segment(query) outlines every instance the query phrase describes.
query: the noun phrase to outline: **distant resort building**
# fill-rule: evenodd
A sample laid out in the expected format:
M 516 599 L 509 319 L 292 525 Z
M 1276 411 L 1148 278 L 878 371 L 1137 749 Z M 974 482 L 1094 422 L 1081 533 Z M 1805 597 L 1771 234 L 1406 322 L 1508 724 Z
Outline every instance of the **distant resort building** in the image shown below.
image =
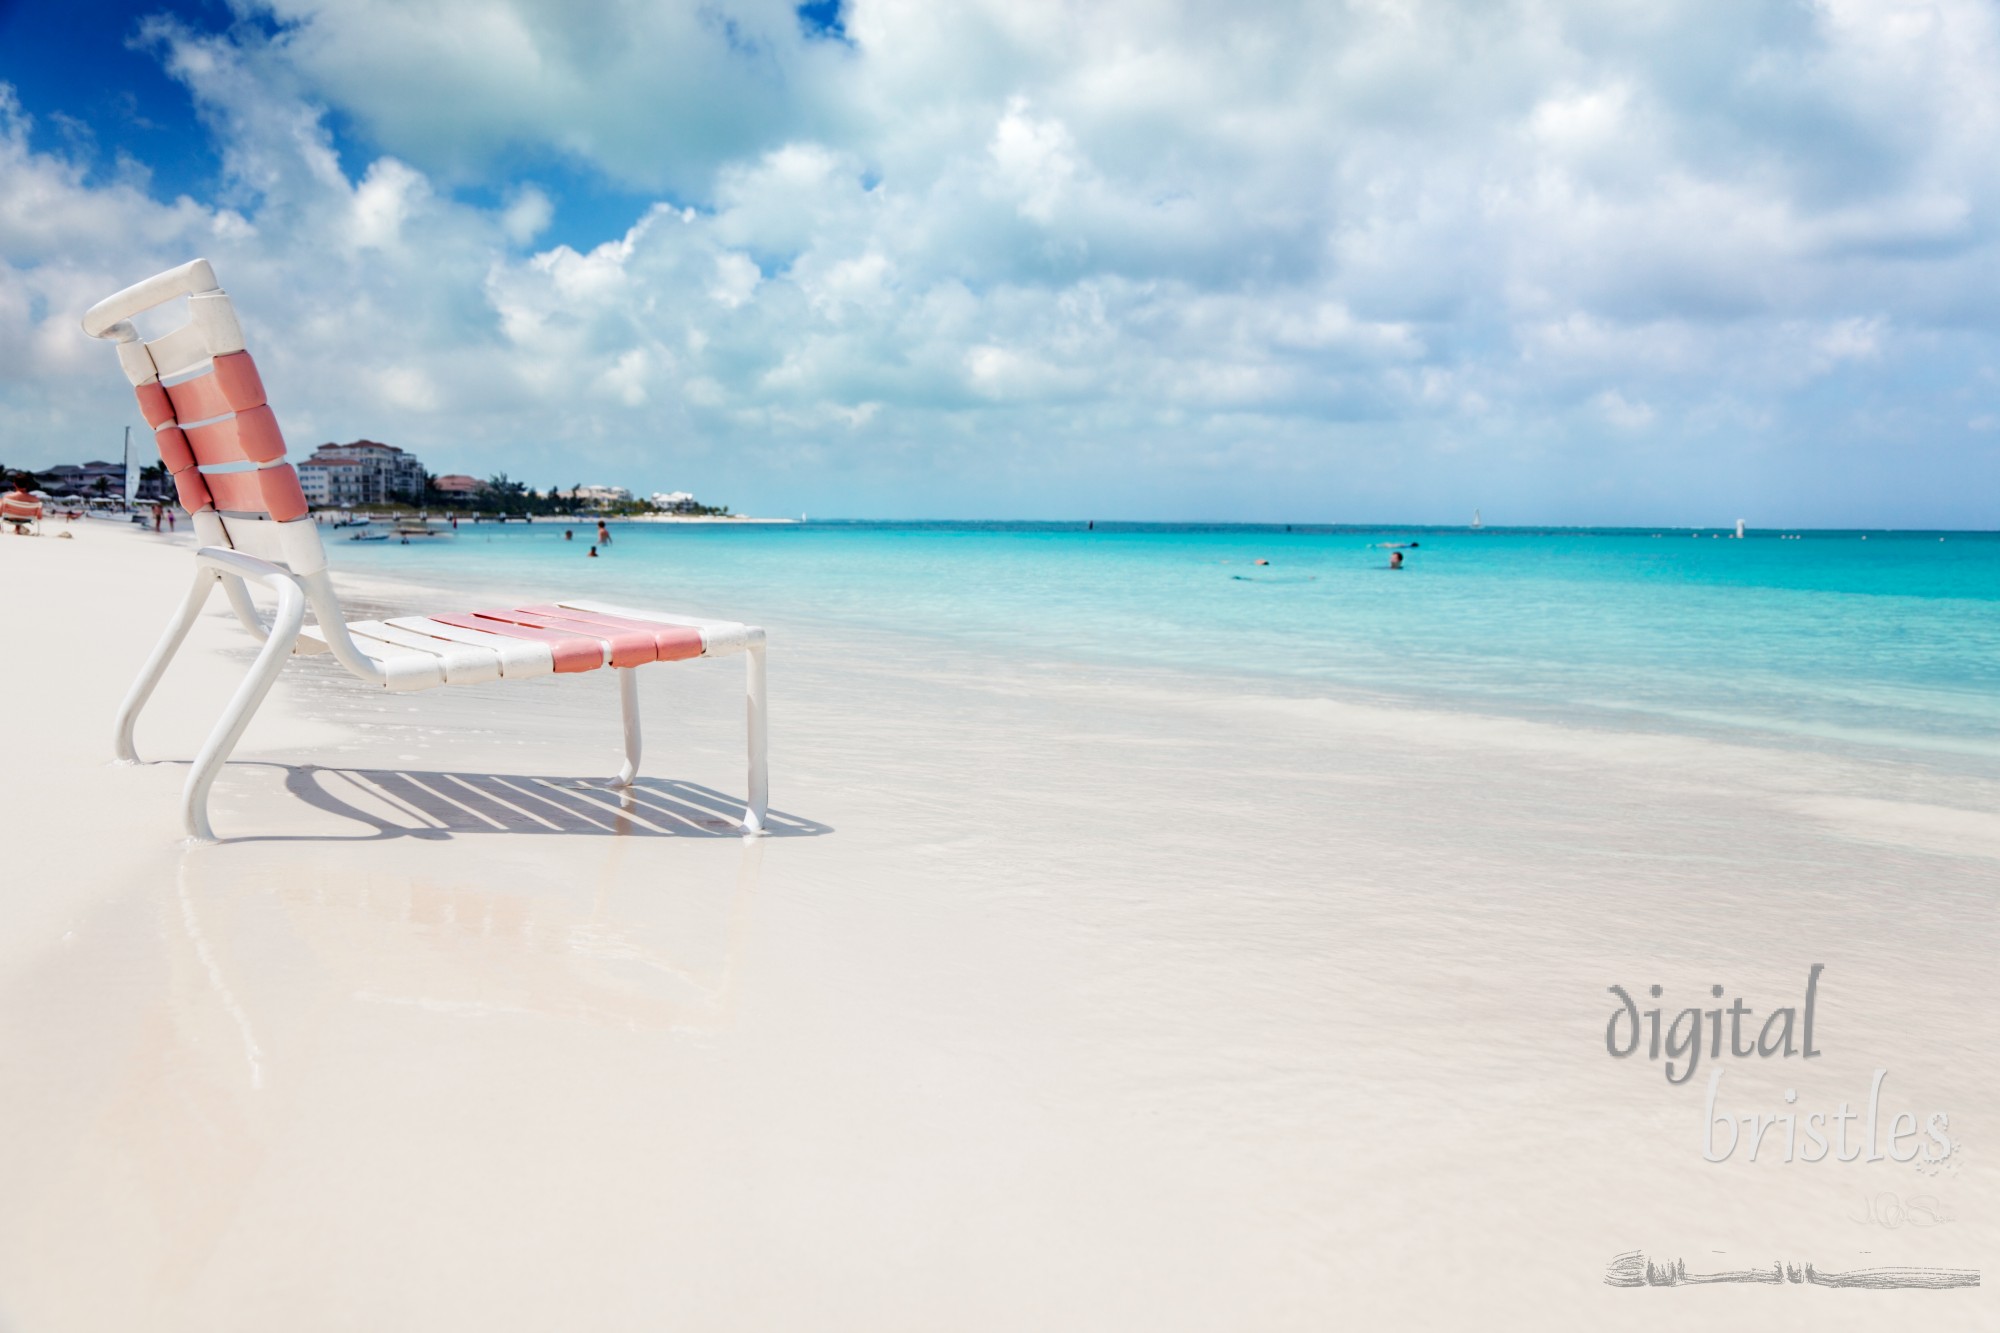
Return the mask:
M 95 460 L 81 464 L 63 464 L 26 474 L 33 478 L 33 489 L 57 499 L 105 500 L 121 503 L 126 499 L 127 470 L 125 464 Z M 167 490 L 164 467 L 154 464 L 141 467 L 134 488 L 134 498 L 140 500 L 157 500 L 165 497 Z
M 344 507 L 362 502 L 364 489 L 361 465 L 351 460 L 328 460 L 298 463 L 296 470 L 304 497 L 311 508 Z
M 418 503 L 423 499 L 425 473 L 417 457 L 401 448 L 364 439 L 348 444 L 323 444 L 296 467 L 304 497 L 310 506 L 346 508 L 359 505 L 395 502 Z
M 38 487 L 53 496 L 71 496 L 89 498 L 102 496 L 123 500 L 127 469 L 124 464 L 94 460 L 83 464 L 63 464 L 35 474 Z
M 608 485 L 576 485 L 566 491 L 552 486 L 544 498 L 516 483 L 495 484 L 463 473 L 429 477 L 417 456 L 399 447 L 364 439 L 344 444 L 324 443 L 294 465 L 305 500 L 312 509 L 346 509 L 394 503 L 421 505 L 428 501 L 459 510 L 521 515 L 587 511 L 652 512 L 692 517 L 729 514 L 727 509 L 705 506 L 689 491 L 654 492 L 643 502 L 627 487 Z M 55 498 L 125 500 L 125 464 L 96 460 L 81 464 L 62 464 L 34 474 L 36 486 Z M 173 499 L 162 466 L 144 467 L 136 487 L 139 500 Z

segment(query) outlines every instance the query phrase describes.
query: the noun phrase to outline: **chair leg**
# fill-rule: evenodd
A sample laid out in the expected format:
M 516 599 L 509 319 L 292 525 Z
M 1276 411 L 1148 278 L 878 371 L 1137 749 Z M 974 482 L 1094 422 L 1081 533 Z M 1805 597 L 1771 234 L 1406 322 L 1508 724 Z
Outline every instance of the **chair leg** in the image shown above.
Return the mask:
M 615 670 L 618 677 L 623 725 L 625 761 L 617 780 L 618 787 L 630 787 L 635 782 L 641 757 L 642 744 L 636 668 L 620 668 Z
M 134 731 L 138 717 L 185 638 L 217 581 L 216 574 L 204 568 L 198 572 L 183 602 L 128 692 L 117 714 L 114 749 L 117 760 L 123 763 L 139 763 L 134 742 Z
M 768 811 L 767 716 L 765 646 L 758 644 L 746 649 L 746 692 L 748 771 L 748 805 L 742 827 L 746 833 L 757 833 L 763 829 Z
M 279 590 L 279 601 L 271 630 L 248 675 L 239 686 L 215 728 L 196 757 L 183 791 L 183 822 L 190 836 L 203 841 L 216 840 L 207 815 L 207 801 L 212 784 L 292 652 L 302 625 L 305 603 L 296 585 L 286 582 Z

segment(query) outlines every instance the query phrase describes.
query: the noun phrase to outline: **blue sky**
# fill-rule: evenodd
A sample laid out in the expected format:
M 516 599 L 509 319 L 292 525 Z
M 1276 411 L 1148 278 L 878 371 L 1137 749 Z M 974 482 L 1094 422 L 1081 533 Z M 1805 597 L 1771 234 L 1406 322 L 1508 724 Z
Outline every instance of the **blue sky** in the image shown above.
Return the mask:
M 293 448 L 364 435 L 414 447 L 434 470 L 690 490 L 744 510 L 828 515 L 1462 521 L 1476 505 L 1490 522 L 2000 525 L 1999 21 L 1984 0 L 1665 0 L 1648 6 L 1427 0 L 1214 4 L 739 0 L 218 0 L 173 4 L 0 2 L 0 460 L 31 467 L 107 454 L 134 415 L 109 352 L 75 332 L 82 307 L 131 280 L 201 253 L 236 296 Z

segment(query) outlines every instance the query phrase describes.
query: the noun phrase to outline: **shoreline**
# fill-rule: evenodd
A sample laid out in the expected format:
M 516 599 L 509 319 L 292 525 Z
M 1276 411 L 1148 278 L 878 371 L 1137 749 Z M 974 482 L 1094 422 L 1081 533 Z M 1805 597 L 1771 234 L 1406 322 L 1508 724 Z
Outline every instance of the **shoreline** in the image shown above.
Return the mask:
M 772 525 L 798 524 L 801 520 L 786 518 L 729 515 L 725 516 L 696 516 L 656 514 L 652 515 L 634 515 L 607 521 L 654 524 L 662 523 Z
M 517 518 L 488 515 L 456 516 L 469 525 L 524 526 L 566 524 L 573 526 L 597 523 L 660 523 L 746 525 L 795 524 L 801 521 L 796 519 L 730 515 L 686 515 L 652 514 L 617 515 L 583 514 L 579 515 L 536 515 Z M 367 517 L 373 522 L 393 522 L 400 517 L 418 517 L 418 515 L 372 515 Z M 430 523 L 449 523 L 455 515 L 448 514 L 443 517 L 430 517 L 425 520 Z

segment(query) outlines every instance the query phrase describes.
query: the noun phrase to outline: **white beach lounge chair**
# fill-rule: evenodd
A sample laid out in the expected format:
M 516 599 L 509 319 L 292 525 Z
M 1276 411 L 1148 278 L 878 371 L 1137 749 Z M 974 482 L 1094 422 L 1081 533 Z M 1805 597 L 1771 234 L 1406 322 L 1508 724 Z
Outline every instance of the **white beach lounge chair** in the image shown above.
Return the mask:
M 635 670 L 643 664 L 743 653 L 747 663 L 748 783 L 745 832 L 761 831 L 767 814 L 765 636 L 761 628 L 578 599 L 456 613 L 348 622 L 326 570 L 326 555 L 232 307 L 206 260 L 197 259 L 125 289 L 92 307 L 82 322 L 87 334 L 114 342 L 199 541 L 193 585 L 118 711 L 115 747 L 120 761 L 138 762 L 132 739 L 137 718 L 210 594 L 219 583 L 240 623 L 265 646 L 195 759 L 183 793 L 183 819 L 191 836 L 213 839 L 205 805 L 211 785 L 289 655 L 329 652 L 350 673 L 378 689 L 412 690 L 612 667 L 618 674 L 626 745 L 620 785 L 633 783 L 641 753 Z M 152 341 L 141 341 L 131 317 L 184 296 L 189 297 L 190 321 Z M 276 615 L 266 625 L 248 594 L 253 580 L 277 595 Z

